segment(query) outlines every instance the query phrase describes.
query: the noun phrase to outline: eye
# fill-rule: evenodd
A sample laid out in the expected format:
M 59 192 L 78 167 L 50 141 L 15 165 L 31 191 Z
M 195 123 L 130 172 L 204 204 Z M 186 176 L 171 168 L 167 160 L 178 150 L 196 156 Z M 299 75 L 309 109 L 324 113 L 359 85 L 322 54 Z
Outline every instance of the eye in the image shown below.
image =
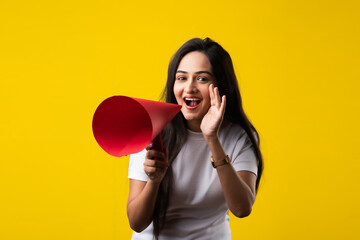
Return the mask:
M 200 76 L 199 78 L 198 76 L 198 80 L 203 82 L 204 81 L 208 81 L 208 78 Z
M 178 76 L 177 75 L 176 80 L 186 80 L 186 78 L 182 76 Z

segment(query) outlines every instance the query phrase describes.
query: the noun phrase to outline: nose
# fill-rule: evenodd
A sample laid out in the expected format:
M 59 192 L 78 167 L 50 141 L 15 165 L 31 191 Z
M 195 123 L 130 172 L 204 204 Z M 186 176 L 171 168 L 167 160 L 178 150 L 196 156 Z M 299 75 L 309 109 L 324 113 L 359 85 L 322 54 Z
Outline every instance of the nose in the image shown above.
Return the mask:
M 197 90 L 196 81 L 195 81 L 191 79 L 189 79 L 186 84 L 185 89 L 184 89 L 186 93 L 193 93 L 197 92 Z

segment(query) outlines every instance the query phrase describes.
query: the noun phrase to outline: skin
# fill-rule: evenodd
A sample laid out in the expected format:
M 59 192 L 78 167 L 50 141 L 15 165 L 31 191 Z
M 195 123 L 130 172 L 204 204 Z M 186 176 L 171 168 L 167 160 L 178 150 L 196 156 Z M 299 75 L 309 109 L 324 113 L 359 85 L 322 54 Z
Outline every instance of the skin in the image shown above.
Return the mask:
M 200 126 L 205 115 L 209 112 L 208 117 L 211 117 L 215 113 L 213 108 L 211 108 L 210 90 L 210 86 L 216 83 L 215 79 L 212 73 L 212 67 L 206 56 L 200 52 L 191 52 L 184 56 L 179 65 L 176 73 L 175 82 L 173 90 L 178 104 L 182 106 L 181 110 L 184 116 L 187 121 L 187 125 L 190 130 L 198 132 L 201 132 Z M 191 97 L 200 99 L 201 101 L 197 108 L 192 110 L 187 109 L 185 104 L 184 97 Z M 221 116 L 219 116 L 218 122 L 221 118 Z M 215 122 L 214 126 L 218 124 Z
M 218 134 L 224 115 L 226 103 L 226 96 L 220 97 L 218 89 L 216 86 L 216 80 L 213 75 L 211 65 L 205 54 L 196 51 L 189 53 L 183 57 L 178 67 L 174 87 L 174 93 L 178 103 L 183 106 L 181 110 L 187 122 L 187 125 L 190 130 L 202 133 L 211 151 L 213 157 L 215 161 L 224 159 L 226 155 L 220 142 Z M 144 164 L 144 170 L 150 179 L 146 182 L 130 179 L 130 185 L 127 211 L 130 227 L 135 231 L 139 232 L 145 229 L 151 222 L 160 183 L 164 176 L 168 167 L 167 159 L 165 154 L 151 149 L 151 145 L 149 145 Z M 248 171 L 238 171 L 237 173 L 231 164 L 226 164 L 216 168 L 222 187 L 226 202 L 231 212 L 238 217 L 244 217 L 250 215 L 255 199 L 255 191 L 256 175 Z M 190 109 L 186 108 L 184 98 L 186 96 L 200 99 L 201 101 L 198 107 L 194 109 Z M 154 160 L 155 157 L 163 160 Z

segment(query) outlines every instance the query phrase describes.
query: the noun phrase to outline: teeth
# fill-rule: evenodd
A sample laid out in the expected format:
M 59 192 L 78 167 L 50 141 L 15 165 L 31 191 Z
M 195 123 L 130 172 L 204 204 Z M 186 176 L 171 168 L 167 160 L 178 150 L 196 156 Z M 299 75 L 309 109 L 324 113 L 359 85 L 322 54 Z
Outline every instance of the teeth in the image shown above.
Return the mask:
M 201 100 L 198 98 L 184 98 L 185 102 L 186 105 L 192 107 L 194 107 L 200 104 Z

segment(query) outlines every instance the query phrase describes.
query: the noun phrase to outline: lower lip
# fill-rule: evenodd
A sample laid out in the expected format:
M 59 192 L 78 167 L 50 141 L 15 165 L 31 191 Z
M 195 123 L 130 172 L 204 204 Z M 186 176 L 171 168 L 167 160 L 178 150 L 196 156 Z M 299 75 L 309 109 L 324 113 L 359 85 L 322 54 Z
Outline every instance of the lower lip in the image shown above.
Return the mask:
M 197 108 L 200 104 L 199 104 L 195 106 L 189 106 L 185 104 L 186 109 L 191 110 L 193 110 Z

